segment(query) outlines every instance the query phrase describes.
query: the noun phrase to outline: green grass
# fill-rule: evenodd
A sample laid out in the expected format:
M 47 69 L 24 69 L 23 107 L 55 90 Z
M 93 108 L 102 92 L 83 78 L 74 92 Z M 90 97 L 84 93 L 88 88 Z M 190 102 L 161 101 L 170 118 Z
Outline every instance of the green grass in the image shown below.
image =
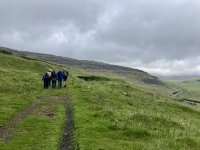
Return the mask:
M 38 106 L 29 114 L 17 124 L 14 128 L 10 129 L 11 139 L 5 142 L 1 139 L 0 144 L 1 149 L 6 149 L 10 150 L 15 149 L 25 149 L 23 150 L 32 149 L 57 149 L 59 145 L 65 115 L 65 111 L 62 98 L 58 99 L 54 97 L 61 97 L 66 94 L 66 90 L 63 89 L 59 90 L 54 90 L 50 89 L 46 91 L 43 90 L 42 75 L 48 68 L 56 69 L 56 66 L 52 66 L 46 63 L 41 62 L 37 61 L 27 60 L 15 56 L 11 56 L 0 54 L 0 89 L 1 91 L 0 95 L 1 99 L 0 112 L 1 112 L 0 119 L 0 126 L 2 126 L 23 110 L 28 108 L 33 103 Z M 52 118 L 45 115 L 45 111 L 50 112 L 56 115 Z
M 88 82 L 75 79 L 74 84 L 69 87 L 74 100 L 76 129 L 76 137 L 80 143 L 82 149 L 198 149 L 200 145 L 199 144 L 200 139 L 199 138 L 200 131 L 197 126 L 200 122 L 200 113 L 197 108 L 190 107 L 183 104 L 177 103 L 173 100 L 160 94 L 142 90 L 137 87 L 133 87 L 127 83 L 119 80 L 107 81 L 94 81 Z M 184 142 L 187 140 L 191 142 Z
M 28 61 L 18 57 L 5 55 L 0 54 L 0 63 L 1 61 L 0 68 L 0 85 L 1 95 L 0 93 L 1 101 L 1 106 L 0 110 L 7 113 L 5 115 L 1 115 L 0 118 L 0 125 L 2 125 L 12 116 L 13 116 L 27 106 L 34 100 L 37 95 L 42 92 L 42 82 L 41 77 L 44 71 L 49 67 L 42 63 L 35 61 Z M 5 111 L 8 110 L 10 111 Z
M 17 125 L 11 133 L 12 134 L 12 138 L 10 139 L 8 143 L 2 143 L 1 147 L 4 149 L 23 149 L 25 150 L 30 149 L 57 149 L 59 145 L 59 140 L 61 136 L 62 126 L 61 122 L 62 124 L 64 117 L 64 113 L 65 111 L 63 105 L 57 101 L 57 102 L 58 103 L 52 102 L 56 100 L 48 97 L 47 98 L 49 99 L 42 99 L 42 102 L 38 102 L 38 106 L 37 109 L 24 119 L 18 124 Z M 49 112 L 53 112 L 56 116 L 50 117 L 45 114 Z M 49 104 L 53 105 L 54 106 L 49 106 Z
M 20 149 L 24 150 L 33 149 L 42 149 L 53 150 L 58 149 L 62 133 L 65 115 L 65 110 L 62 98 L 67 94 L 71 96 L 74 113 L 75 129 L 74 138 L 81 149 L 93 150 L 108 149 L 118 150 L 131 149 L 176 149 L 181 149 L 186 150 L 191 149 L 198 150 L 200 146 L 200 131 L 199 127 L 200 121 L 200 108 L 198 105 L 194 106 L 190 106 L 180 102 L 177 102 L 167 95 L 168 92 L 166 86 L 154 85 L 149 89 L 149 85 L 139 85 L 135 79 L 128 76 L 106 72 L 88 71 L 76 68 L 70 68 L 70 78 L 67 88 L 43 90 L 41 76 L 48 68 L 52 68 L 58 70 L 58 66 L 47 63 L 34 60 L 29 60 L 10 55 L 0 54 L 0 98 L 1 96 L 0 104 L 0 125 L 2 126 L 20 112 L 34 104 L 37 106 L 10 131 L 11 138 L 8 141 L 0 140 L 0 148 L 4 150 Z M 90 76 L 94 76 L 93 80 L 85 81 L 76 77 L 79 75 Z M 53 113 L 53 116 L 48 116 L 49 113 Z

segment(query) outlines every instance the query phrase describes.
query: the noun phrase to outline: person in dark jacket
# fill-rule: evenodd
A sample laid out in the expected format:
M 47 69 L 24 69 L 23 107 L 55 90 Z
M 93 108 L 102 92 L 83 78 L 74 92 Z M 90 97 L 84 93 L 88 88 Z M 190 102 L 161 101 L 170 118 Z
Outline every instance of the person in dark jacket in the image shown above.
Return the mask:
M 53 71 L 51 76 L 52 84 L 52 88 L 56 88 L 57 75 L 55 71 Z
M 66 70 L 64 70 L 63 73 L 63 75 L 64 87 L 66 87 L 66 82 L 69 75 L 68 71 Z
M 50 86 L 51 85 L 52 75 L 53 70 L 52 69 L 48 69 L 47 73 L 48 73 L 49 78 L 49 82 L 48 86 Z
M 43 76 L 42 80 L 44 81 L 44 89 L 48 89 L 49 83 L 49 77 L 47 71 Z
M 58 88 L 61 88 L 62 86 L 63 72 L 62 71 L 58 71 L 57 75 L 58 83 Z

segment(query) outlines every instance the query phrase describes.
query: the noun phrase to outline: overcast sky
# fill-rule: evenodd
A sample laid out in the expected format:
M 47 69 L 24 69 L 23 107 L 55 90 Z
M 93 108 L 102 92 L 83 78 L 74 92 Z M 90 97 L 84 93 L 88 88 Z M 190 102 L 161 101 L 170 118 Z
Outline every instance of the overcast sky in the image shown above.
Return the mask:
M 48 53 L 58 55 L 80 59 L 95 60 L 142 69 L 152 74 L 167 75 L 200 75 L 200 0 L 169 0 L 165 1 L 161 0 L 0 0 L 0 46 L 3 46 L 20 50 L 32 51 L 44 53 Z

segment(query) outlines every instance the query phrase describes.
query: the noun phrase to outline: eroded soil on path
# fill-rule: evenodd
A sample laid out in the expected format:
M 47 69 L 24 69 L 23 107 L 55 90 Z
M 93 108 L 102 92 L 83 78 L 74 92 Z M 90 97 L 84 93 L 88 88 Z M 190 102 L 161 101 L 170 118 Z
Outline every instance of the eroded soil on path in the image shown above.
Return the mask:
M 72 100 L 68 97 L 65 98 L 65 103 L 66 115 L 64 128 L 63 135 L 60 145 L 60 149 L 63 150 L 74 150 L 75 148 L 74 134 L 74 122 L 73 113 L 73 109 L 71 101 Z
M 37 106 L 37 103 L 33 102 L 35 103 L 33 103 L 22 111 L 12 118 L 1 127 L 0 128 L 0 139 L 5 140 L 3 141 L 8 142 L 12 135 L 12 131 L 18 123 L 32 113 Z

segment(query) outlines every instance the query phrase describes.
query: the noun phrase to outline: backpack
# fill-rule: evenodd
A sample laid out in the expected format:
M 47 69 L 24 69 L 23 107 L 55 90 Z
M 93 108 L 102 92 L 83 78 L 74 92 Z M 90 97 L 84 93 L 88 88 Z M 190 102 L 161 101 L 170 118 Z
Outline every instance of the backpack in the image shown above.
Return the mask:
M 57 74 L 57 78 L 62 80 L 63 78 L 63 72 L 61 71 L 60 70 Z
M 68 70 L 66 73 L 67 78 L 69 75 Z
M 52 72 L 49 72 L 48 70 L 47 75 L 48 73 L 48 77 L 51 77 L 52 76 Z
M 63 76 L 68 77 L 69 75 L 68 71 L 64 72 L 63 71 Z
M 54 71 L 52 74 L 52 80 L 55 80 L 53 81 L 57 80 L 57 75 Z
M 44 79 L 48 79 L 49 77 L 48 73 L 46 72 L 44 75 Z

